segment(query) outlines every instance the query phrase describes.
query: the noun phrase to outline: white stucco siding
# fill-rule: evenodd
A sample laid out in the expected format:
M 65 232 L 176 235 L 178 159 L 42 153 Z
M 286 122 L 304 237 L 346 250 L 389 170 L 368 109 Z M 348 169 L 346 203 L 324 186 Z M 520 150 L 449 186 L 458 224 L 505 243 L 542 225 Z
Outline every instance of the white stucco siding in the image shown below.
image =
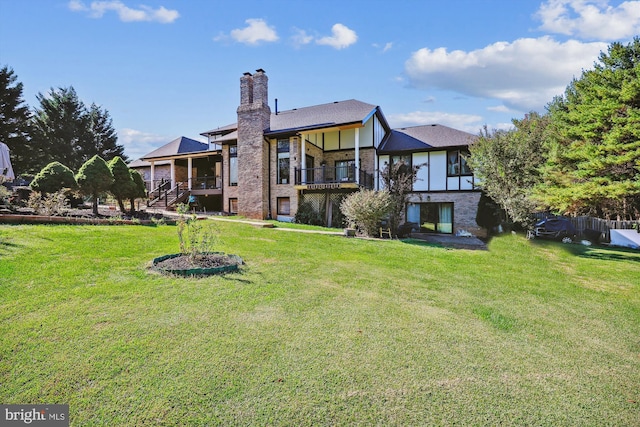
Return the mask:
M 380 172 L 384 170 L 385 169 L 389 162 L 389 155 L 382 155 L 378 157 L 378 167 Z M 383 189 L 384 187 L 384 181 L 380 178 L 378 187 L 376 188 Z
M 374 121 L 374 144 L 376 148 L 377 148 L 385 136 L 385 130 L 384 128 L 378 119 L 377 116 L 373 115 Z
M 414 185 L 414 191 L 427 191 L 429 188 L 429 153 L 414 153 L 412 160 L 414 166 L 423 165 L 417 172 L 417 180 Z
M 340 130 L 340 149 L 351 149 L 355 148 L 355 129 Z
M 333 150 L 337 150 L 340 148 L 339 141 L 339 131 L 335 131 L 331 132 L 328 132 L 324 133 L 324 150 L 327 151 Z
M 429 191 L 447 190 L 447 186 L 446 151 L 440 151 L 436 152 L 431 152 L 429 156 Z
M 364 127 L 360 129 L 360 147 L 370 147 L 374 146 L 374 124 L 375 116 L 371 117 L 364 125 Z

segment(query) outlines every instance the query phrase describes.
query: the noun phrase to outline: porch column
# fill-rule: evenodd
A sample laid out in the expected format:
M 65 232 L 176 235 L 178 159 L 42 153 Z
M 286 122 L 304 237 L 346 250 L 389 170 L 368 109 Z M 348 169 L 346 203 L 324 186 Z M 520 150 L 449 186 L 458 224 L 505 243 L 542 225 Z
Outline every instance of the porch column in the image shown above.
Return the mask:
M 187 165 L 188 171 L 188 190 L 191 190 L 192 188 L 192 180 L 193 176 L 192 171 L 192 157 L 188 157 L 188 167 Z
M 300 169 L 302 173 L 301 174 L 301 183 L 304 184 L 307 182 L 307 175 L 308 171 L 306 169 L 306 142 L 305 138 L 303 134 L 300 134 L 301 142 L 301 157 L 300 155 L 301 160 Z
M 355 157 L 356 177 L 355 175 L 356 183 L 359 184 L 360 182 L 360 157 L 359 148 L 360 150 L 359 143 L 359 128 L 355 128 Z
M 153 191 L 155 188 L 155 163 L 154 161 L 150 161 L 150 166 L 151 164 L 150 171 L 150 182 L 149 191 Z
M 171 159 L 170 162 L 170 170 L 171 188 L 172 188 L 176 185 L 175 178 L 175 159 Z

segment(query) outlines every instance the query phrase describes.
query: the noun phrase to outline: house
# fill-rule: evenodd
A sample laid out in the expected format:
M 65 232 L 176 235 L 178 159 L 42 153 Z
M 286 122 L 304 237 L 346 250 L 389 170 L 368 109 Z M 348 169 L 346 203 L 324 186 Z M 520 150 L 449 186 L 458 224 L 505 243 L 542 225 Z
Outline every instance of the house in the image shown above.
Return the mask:
M 347 100 L 283 111 L 272 112 L 268 104 L 268 76 L 260 69 L 253 73 L 245 73 L 240 79 L 240 104 L 237 109 L 237 122 L 201 133 L 209 143 L 202 143 L 182 137 L 144 156 L 139 168 L 148 168 L 147 179 L 150 190 L 150 203 L 168 206 L 183 200 L 189 195 L 196 197 L 199 208 L 211 211 L 223 211 L 257 219 L 275 218 L 290 222 L 300 208 L 313 211 L 329 225 L 341 226 L 340 202 L 347 195 L 362 188 L 381 189 L 379 173 L 387 164 L 401 160 L 410 165 L 422 165 L 406 211 L 406 220 L 420 224 L 426 232 L 453 233 L 462 229 L 473 232 L 479 231 L 475 218 L 480 193 L 465 159 L 469 144 L 475 139 L 474 135 L 440 125 L 419 126 L 392 130 L 379 106 L 355 100 Z M 159 180 L 158 170 L 168 166 L 168 172 Z

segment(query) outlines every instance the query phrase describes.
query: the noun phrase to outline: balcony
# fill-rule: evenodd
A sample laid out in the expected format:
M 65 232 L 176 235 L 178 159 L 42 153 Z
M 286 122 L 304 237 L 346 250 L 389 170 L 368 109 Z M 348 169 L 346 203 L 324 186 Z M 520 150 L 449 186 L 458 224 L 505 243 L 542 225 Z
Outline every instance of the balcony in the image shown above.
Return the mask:
M 295 168 L 294 172 L 295 178 L 294 185 L 296 189 L 307 190 L 342 189 L 355 189 L 360 188 L 373 189 L 374 185 L 374 175 L 358 168 L 354 165 L 333 167 L 324 166 L 316 168 L 304 169 Z

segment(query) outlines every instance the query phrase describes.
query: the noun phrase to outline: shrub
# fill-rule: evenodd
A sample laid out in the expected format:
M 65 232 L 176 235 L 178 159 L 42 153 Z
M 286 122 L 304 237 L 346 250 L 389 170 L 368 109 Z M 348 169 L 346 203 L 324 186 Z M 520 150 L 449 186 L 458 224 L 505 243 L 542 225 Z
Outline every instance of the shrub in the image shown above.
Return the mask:
M 114 179 L 113 183 L 110 187 L 109 190 L 116 200 L 119 206 L 121 212 L 125 213 L 125 209 L 123 201 L 128 195 L 134 192 L 135 186 L 132 176 L 128 167 L 121 157 L 117 156 L 107 163 Z
M 391 197 L 387 191 L 383 191 L 363 190 L 352 194 L 346 197 L 341 203 L 340 208 L 350 226 L 359 228 L 365 235 L 372 237 L 377 234 L 380 222 L 389 215 L 393 207 Z
M 75 189 L 77 185 L 73 172 L 66 166 L 57 161 L 48 164 L 34 178 L 30 185 L 33 190 L 42 193 L 54 193 L 65 188 Z
M 180 246 L 180 253 L 189 257 L 192 262 L 196 260 L 200 254 L 213 252 L 219 241 L 219 231 L 212 221 L 202 221 L 197 219 L 196 215 L 187 216 L 189 209 L 189 204 L 176 204 L 176 210 L 180 215 L 177 224 L 177 230 Z
M 76 176 L 76 180 L 78 184 L 80 192 L 85 195 L 91 196 L 93 201 L 93 214 L 98 215 L 98 198 L 100 194 L 106 191 L 110 188 L 114 181 L 113 175 L 110 170 L 106 162 L 99 156 L 96 155 L 82 165 Z
M 63 213 L 65 209 L 69 207 L 69 204 L 67 199 L 66 190 L 60 190 L 54 193 L 47 193 L 43 194 L 39 192 L 35 191 L 30 194 L 27 206 L 33 209 L 36 214 L 52 216 L 55 215 L 59 215 Z
M 324 221 L 323 217 L 320 212 L 315 211 L 311 203 L 303 202 L 299 206 L 297 211 L 295 215 L 294 221 L 297 223 L 311 225 L 324 225 Z

